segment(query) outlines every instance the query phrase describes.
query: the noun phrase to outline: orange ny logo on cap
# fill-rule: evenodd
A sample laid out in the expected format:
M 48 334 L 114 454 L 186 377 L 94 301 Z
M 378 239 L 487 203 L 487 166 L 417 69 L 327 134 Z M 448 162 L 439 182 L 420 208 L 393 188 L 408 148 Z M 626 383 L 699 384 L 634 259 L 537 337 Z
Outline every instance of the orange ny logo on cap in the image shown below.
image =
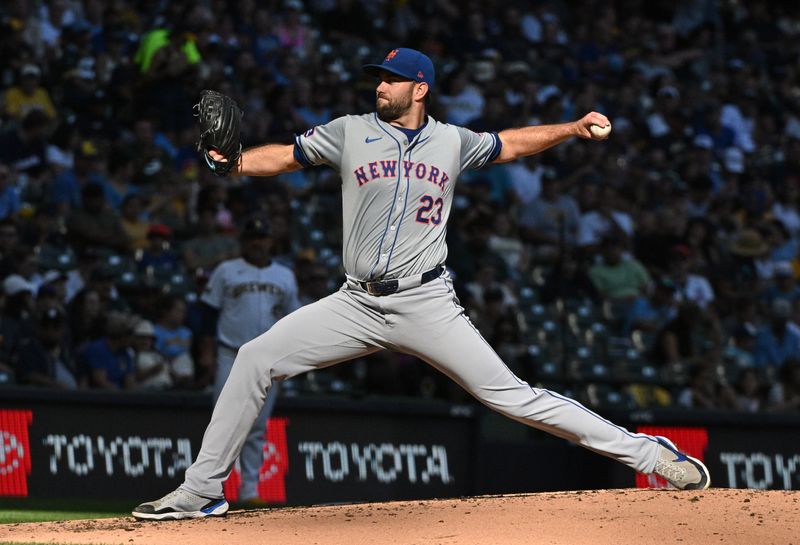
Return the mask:
M 384 60 L 384 62 L 387 62 L 394 58 L 397 55 L 398 51 L 397 49 L 393 49 L 393 50 L 389 52 Z

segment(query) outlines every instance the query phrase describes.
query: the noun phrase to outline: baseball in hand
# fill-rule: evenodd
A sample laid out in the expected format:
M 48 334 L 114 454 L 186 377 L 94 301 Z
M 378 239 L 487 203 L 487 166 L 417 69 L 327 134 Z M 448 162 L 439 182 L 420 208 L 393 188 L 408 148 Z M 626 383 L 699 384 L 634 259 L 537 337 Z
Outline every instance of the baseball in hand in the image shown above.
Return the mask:
M 602 139 L 606 139 L 610 133 L 612 128 L 610 122 L 608 125 L 602 126 L 595 124 L 591 124 L 589 128 L 590 132 L 595 138 Z

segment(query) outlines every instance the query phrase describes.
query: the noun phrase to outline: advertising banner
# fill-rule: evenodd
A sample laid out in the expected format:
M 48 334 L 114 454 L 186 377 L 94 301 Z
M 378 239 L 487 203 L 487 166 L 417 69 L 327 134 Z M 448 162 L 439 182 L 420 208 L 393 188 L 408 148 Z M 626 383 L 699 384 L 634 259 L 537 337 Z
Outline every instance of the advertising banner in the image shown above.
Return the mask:
M 264 503 L 285 505 L 458 496 L 469 493 L 472 479 L 469 465 L 473 418 L 440 414 L 372 414 L 368 412 L 288 410 L 269 420 L 258 492 Z M 196 457 L 210 413 L 209 409 L 109 406 L 42 403 L 16 403 L 20 407 L 0 408 L 0 432 L 4 441 L 0 456 L 0 497 L 76 497 L 142 500 L 157 498 L 182 483 L 184 472 Z M 225 486 L 226 497 L 234 503 L 238 497 L 239 473 L 236 467 Z

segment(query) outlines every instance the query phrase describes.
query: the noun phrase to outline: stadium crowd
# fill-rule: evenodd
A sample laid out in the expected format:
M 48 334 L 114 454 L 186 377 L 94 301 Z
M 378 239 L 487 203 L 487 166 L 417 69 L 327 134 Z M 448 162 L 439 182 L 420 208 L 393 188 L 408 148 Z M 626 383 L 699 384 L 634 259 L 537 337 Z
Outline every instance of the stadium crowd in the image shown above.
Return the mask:
M 11 0 L 0 5 L 2 105 L 0 144 L 0 373 L 3 383 L 60 388 L 151 389 L 207 389 L 213 374 L 214 330 L 203 322 L 198 296 L 215 265 L 237 254 L 240 225 L 255 213 L 270 219 L 274 259 L 294 268 L 305 304 L 332 292 L 342 280 L 340 181 L 330 169 L 308 169 L 273 179 L 215 178 L 198 160 L 192 105 L 205 87 L 233 95 L 244 109 L 243 145 L 292 141 L 293 135 L 341 115 L 373 110 L 375 82 L 359 68 L 399 45 L 415 46 L 434 58 L 438 82 L 430 109 L 432 117 L 480 131 L 572 120 L 594 109 L 611 118 L 614 132 L 606 142 L 571 141 L 524 160 L 468 173 L 460 181 L 449 232 L 450 266 L 469 316 L 511 368 L 530 383 L 556 388 L 594 406 L 713 408 L 752 411 L 800 411 L 800 76 L 797 61 L 800 12 L 790 4 L 703 0 L 582 2 L 580 11 L 561 1 L 349 0 L 195 1 L 135 0 Z M 409 356 L 387 352 L 290 381 L 286 394 L 321 393 L 411 395 L 466 401 L 457 386 Z

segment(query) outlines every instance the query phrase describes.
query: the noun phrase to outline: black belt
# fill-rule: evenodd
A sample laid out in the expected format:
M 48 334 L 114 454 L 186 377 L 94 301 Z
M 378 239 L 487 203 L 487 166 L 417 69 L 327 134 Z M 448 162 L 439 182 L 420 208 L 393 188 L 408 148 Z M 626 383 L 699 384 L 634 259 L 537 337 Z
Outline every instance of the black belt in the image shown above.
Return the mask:
M 444 272 L 444 265 L 440 265 L 418 276 L 397 279 L 376 281 L 356 281 L 360 286 L 371 295 L 376 296 L 383 296 L 388 295 L 427 283 L 437 278 Z

